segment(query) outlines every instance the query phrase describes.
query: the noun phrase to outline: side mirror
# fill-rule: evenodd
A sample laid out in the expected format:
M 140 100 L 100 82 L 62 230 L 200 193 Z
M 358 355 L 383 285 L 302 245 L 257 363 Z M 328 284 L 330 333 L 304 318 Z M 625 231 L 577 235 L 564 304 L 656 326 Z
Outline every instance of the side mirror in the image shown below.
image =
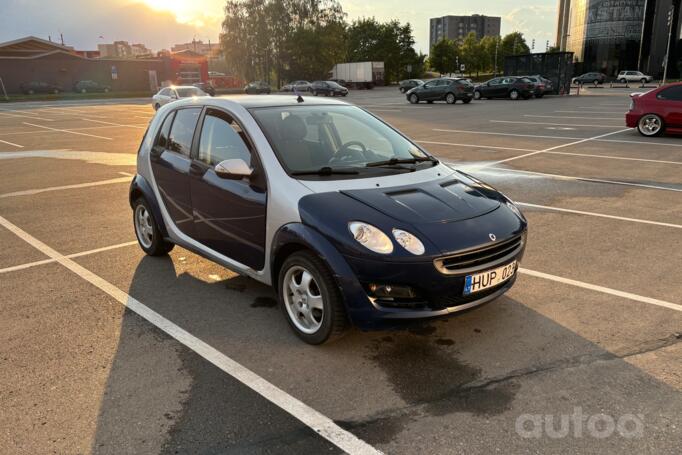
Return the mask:
M 253 169 L 249 167 L 245 161 L 241 159 L 230 159 L 219 162 L 214 168 L 216 175 L 222 178 L 239 180 L 246 177 L 250 177 L 253 173 Z

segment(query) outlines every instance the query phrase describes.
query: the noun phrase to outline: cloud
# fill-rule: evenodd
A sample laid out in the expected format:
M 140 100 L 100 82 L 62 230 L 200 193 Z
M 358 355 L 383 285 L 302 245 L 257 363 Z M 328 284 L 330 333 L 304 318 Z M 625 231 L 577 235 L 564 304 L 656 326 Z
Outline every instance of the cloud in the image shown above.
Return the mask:
M 221 18 L 220 14 L 202 16 L 203 27 L 179 23 L 172 13 L 157 11 L 142 3 L 130 3 L 125 0 L 113 0 L 105 3 L 88 0 L 69 0 L 67 5 L 63 2 L 46 2 L 42 0 L 0 0 L 8 3 L 2 7 L 3 13 L 0 18 L 0 41 L 7 41 L 30 35 L 47 39 L 50 34 L 53 41 L 58 41 L 60 32 L 64 35 L 65 43 L 80 49 L 96 49 L 98 43 L 103 42 L 98 36 L 104 36 L 104 42 L 119 40 L 144 43 L 153 50 L 169 48 L 176 43 L 191 41 L 195 37 L 199 39 L 217 41 Z
M 536 38 L 536 51 L 543 50 L 542 48 L 548 39 L 551 46 L 555 40 L 555 34 L 554 27 L 548 27 L 548 22 L 555 21 L 557 13 L 556 6 L 528 6 L 514 9 L 503 16 L 502 23 L 503 33 L 509 33 L 515 31 L 521 31 L 524 35 L 530 47 L 531 39 Z

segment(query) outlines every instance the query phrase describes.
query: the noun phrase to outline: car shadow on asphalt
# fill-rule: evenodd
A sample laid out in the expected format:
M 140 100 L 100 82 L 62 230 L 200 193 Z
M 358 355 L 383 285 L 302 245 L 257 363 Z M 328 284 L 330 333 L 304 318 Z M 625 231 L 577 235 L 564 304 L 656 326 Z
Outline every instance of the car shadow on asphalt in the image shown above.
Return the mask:
M 337 342 L 320 347 L 303 344 L 289 329 L 271 288 L 234 274 L 220 280 L 207 280 L 203 268 L 179 263 L 175 254 L 172 259 L 144 257 L 137 266 L 127 293 L 158 313 L 387 453 L 415 453 L 408 436 L 417 430 L 424 438 L 437 438 L 444 445 L 434 451 L 453 446 L 491 448 L 480 444 L 481 434 L 510 450 L 590 450 L 629 451 L 654 447 L 660 453 L 671 451 L 676 443 L 666 434 L 671 424 L 681 424 L 682 402 L 679 392 L 626 362 L 623 358 L 582 337 L 510 297 L 502 297 L 488 305 L 451 318 L 407 326 L 400 330 L 367 333 L 354 330 Z M 93 448 L 94 453 L 317 453 L 335 449 L 308 428 L 130 311 L 126 311 L 121 324 L 118 350 L 111 363 L 109 377 L 101 405 Z M 519 415 L 566 415 L 579 406 L 584 414 L 621 415 L 625 413 L 644 416 L 645 432 L 641 438 L 553 438 L 546 435 L 530 439 L 521 437 L 515 426 Z M 630 400 L 636 390 L 637 400 Z

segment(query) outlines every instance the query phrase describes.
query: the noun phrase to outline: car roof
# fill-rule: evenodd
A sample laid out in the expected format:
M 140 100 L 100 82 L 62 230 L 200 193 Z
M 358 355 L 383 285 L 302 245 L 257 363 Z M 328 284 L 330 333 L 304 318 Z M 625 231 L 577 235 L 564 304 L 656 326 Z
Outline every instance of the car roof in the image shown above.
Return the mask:
M 302 96 L 303 102 L 299 104 L 297 95 L 287 94 L 285 95 L 227 95 L 215 97 L 211 97 L 189 98 L 182 103 L 186 106 L 189 104 L 200 106 L 204 105 L 229 108 L 235 103 L 240 105 L 247 109 L 254 108 L 276 107 L 322 105 L 351 105 L 343 101 L 326 98 L 320 98 L 312 96 Z

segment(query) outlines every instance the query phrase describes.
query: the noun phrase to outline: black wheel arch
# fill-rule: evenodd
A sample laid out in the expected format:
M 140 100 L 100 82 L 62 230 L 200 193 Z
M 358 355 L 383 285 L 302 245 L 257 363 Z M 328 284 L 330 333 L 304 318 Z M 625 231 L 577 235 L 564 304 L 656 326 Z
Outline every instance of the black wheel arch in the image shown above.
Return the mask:
M 167 230 L 162 216 L 161 211 L 151 186 L 144 177 L 138 174 L 132 180 L 129 191 L 129 203 L 132 209 L 135 201 L 142 196 L 146 201 L 152 213 L 163 238 L 168 238 Z

